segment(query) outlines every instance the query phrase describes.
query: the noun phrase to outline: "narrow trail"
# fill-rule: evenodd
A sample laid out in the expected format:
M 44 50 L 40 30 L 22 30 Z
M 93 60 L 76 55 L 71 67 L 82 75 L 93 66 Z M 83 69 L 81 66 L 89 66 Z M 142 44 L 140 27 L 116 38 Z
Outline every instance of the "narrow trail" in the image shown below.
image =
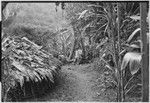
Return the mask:
M 46 95 L 39 98 L 36 98 L 28 101 L 53 101 L 51 102 L 58 101 L 89 101 L 87 102 L 93 101 L 97 101 L 104 102 L 104 100 L 98 96 L 97 95 L 97 89 L 94 89 L 97 83 L 96 82 L 97 75 L 99 75 L 99 73 L 98 72 L 93 70 L 90 64 L 86 65 L 77 65 L 63 66 L 61 71 L 56 85 L 54 89 L 52 90 Z

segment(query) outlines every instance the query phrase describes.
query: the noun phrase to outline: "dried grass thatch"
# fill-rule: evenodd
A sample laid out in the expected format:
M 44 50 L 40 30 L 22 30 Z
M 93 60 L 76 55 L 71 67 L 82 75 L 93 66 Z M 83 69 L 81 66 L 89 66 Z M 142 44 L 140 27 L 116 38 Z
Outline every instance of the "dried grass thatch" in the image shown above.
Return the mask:
M 37 45 L 29 40 L 25 37 L 21 38 L 17 37 L 9 37 L 2 41 L 2 68 L 3 72 L 2 81 L 2 86 L 3 90 L 2 93 L 3 101 L 18 101 L 23 99 L 24 98 L 36 96 L 38 94 L 42 93 L 49 88 L 54 84 L 54 80 L 57 73 L 61 65 L 61 62 L 55 58 L 50 54 L 42 49 L 42 47 Z

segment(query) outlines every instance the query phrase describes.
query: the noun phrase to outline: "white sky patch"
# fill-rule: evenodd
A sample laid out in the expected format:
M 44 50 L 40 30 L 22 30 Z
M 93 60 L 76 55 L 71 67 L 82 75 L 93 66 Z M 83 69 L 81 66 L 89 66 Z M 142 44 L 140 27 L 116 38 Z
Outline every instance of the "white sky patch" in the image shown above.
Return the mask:
M 0 22 L 2 20 L 1 17 L 1 11 L 0 14 Z M 1 10 L 1 0 L 0 1 L 0 12 Z

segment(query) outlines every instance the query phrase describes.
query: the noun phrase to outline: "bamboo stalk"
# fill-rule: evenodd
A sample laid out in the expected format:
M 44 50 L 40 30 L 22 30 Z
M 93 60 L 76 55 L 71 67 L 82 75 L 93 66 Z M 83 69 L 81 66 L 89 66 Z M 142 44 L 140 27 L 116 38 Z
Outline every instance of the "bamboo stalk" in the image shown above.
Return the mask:
M 117 66 L 118 72 L 118 82 L 119 80 L 118 85 L 118 99 L 120 102 L 124 101 L 123 94 L 123 89 L 122 88 L 123 84 L 122 79 L 121 66 L 121 56 L 119 55 L 121 50 L 120 49 L 121 44 L 120 46 L 121 42 L 120 44 L 120 24 L 121 20 L 120 15 L 121 17 L 120 6 L 121 6 L 120 3 L 117 3 L 117 6 L 118 10 L 117 8 L 118 22 L 118 44 L 117 42 L 118 46 L 117 50 L 118 52 L 117 51 L 118 61 L 117 60 L 118 63 L 117 64 L 118 68 Z
M 149 62 L 148 64 L 149 58 L 148 59 L 149 55 L 148 49 L 149 50 L 147 38 L 146 32 L 147 24 L 146 26 L 146 21 L 147 11 L 146 13 L 147 9 L 147 4 L 146 2 L 142 2 L 141 4 L 140 2 L 140 10 L 141 20 L 140 22 L 141 26 L 140 24 L 141 28 L 141 34 L 142 44 L 143 44 L 141 49 L 142 53 L 142 85 L 143 83 L 142 90 L 143 95 L 142 97 L 142 101 L 144 102 L 148 102 L 149 100 L 149 70 L 148 66 L 149 68 Z
M 110 25 L 109 23 L 110 28 L 109 26 L 110 34 L 114 34 L 112 35 L 113 43 L 113 48 L 114 54 L 113 52 L 114 56 L 114 60 L 115 66 L 117 69 L 117 79 L 118 85 L 117 88 L 118 86 L 117 95 L 117 101 L 121 101 L 121 97 L 120 86 L 120 78 L 119 80 L 120 76 L 120 75 L 118 67 L 118 56 L 119 52 L 117 53 L 116 45 L 115 34 L 117 33 L 114 27 L 113 23 L 116 23 L 115 18 L 113 14 L 114 12 L 113 13 L 113 8 L 112 4 L 109 4 L 109 11 L 110 15 L 109 19 L 111 19 L 109 21 Z

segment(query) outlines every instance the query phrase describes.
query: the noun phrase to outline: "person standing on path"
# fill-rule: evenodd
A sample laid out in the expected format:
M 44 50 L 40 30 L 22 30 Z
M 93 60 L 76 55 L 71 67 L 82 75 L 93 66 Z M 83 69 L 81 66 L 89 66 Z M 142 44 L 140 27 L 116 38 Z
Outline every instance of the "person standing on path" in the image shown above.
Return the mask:
M 79 49 L 75 51 L 75 63 L 78 64 L 79 64 L 82 57 L 82 51 L 83 50 Z

